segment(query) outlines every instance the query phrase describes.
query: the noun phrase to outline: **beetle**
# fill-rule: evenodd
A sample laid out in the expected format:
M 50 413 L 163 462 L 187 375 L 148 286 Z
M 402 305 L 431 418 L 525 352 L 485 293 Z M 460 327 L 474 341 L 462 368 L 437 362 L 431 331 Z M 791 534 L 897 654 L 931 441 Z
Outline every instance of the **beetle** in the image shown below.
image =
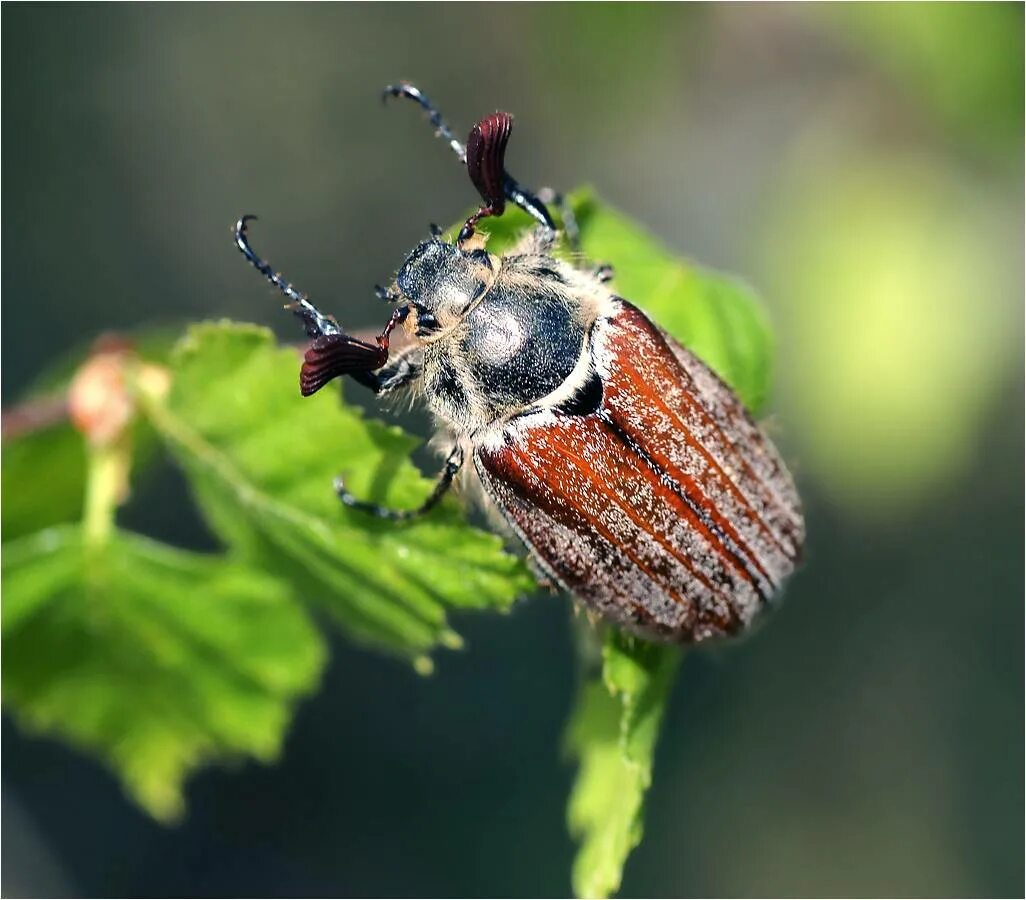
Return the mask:
M 449 243 L 437 228 L 407 256 L 390 287 L 376 291 L 395 308 L 385 328 L 373 342 L 348 335 L 333 317 L 325 315 L 254 252 L 248 238 L 249 215 L 237 221 L 234 240 L 246 259 L 290 300 L 286 307 L 302 318 L 310 341 L 300 372 L 300 392 L 308 397 L 337 376 L 348 375 L 380 396 L 418 392 L 452 446 L 434 490 L 417 510 L 392 510 L 356 499 L 338 480 L 335 488 L 343 504 L 383 518 L 405 521 L 428 513 L 448 490 L 467 459 L 484 496 L 526 548 L 537 570 L 600 616 L 647 639 L 688 643 L 741 631 L 778 590 L 797 564 L 804 539 L 804 521 L 795 485 L 775 448 L 728 386 L 710 368 L 611 288 L 609 267 L 584 268 L 553 255 L 558 239 L 576 242 L 576 224 L 568 213 L 558 231 L 546 203 L 562 203 L 557 194 L 527 190 L 506 171 L 504 159 L 513 117 L 501 111 L 481 119 L 461 144 L 426 95 L 406 82 L 388 86 L 383 96 L 406 98 L 422 106 L 435 130 L 457 154 L 484 202 Z M 506 254 L 491 254 L 477 228 L 482 220 L 502 214 L 508 201 L 526 211 L 537 223 Z M 400 323 L 412 337 L 412 346 L 391 358 L 388 337 Z

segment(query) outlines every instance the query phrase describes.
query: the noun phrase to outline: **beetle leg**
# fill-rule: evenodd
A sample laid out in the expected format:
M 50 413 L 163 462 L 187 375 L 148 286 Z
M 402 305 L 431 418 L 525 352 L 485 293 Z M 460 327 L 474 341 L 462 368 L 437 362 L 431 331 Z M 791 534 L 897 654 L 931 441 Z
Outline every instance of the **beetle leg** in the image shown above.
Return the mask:
M 505 172 L 504 185 L 504 193 L 508 200 L 526 212 L 543 226 L 555 232 L 556 228 L 555 223 L 544 202 L 528 190 L 523 187 L 509 174 Z
M 564 236 L 570 249 L 575 252 L 580 249 L 580 232 L 576 216 L 570 203 L 565 195 L 549 187 L 543 187 L 537 193 L 540 200 L 545 203 L 554 205 L 559 212 L 563 227 Z
M 445 465 L 430 495 L 418 508 L 411 510 L 397 510 L 388 508 L 369 502 L 356 499 L 345 487 L 341 477 L 336 479 L 334 485 L 336 493 L 344 505 L 366 512 L 379 518 L 402 521 L 417 518 L 431 511 L 441 500 L 450 488 L 455 477 L 463 463 L 464 455 L 461 447 L 457 444 L 452 450 L 446 460 Z

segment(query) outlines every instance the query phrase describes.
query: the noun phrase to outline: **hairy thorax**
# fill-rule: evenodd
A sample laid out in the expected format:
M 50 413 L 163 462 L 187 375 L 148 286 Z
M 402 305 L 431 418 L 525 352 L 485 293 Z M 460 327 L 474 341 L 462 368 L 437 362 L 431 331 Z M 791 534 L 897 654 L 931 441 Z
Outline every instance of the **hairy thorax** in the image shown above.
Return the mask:
M 424 356 L 424 390 L 433 413 L 456 434 L 468 435 L 509 419 L 553 395 L 572 392 L 588 373 L 582 371 L 588 334 L 595 317 L 591 304 L 581 304 L 577 286 L 566 276 L 563 265 L 548 257 L 508 258 L 483 297 L 445 336 L 426 345 Z

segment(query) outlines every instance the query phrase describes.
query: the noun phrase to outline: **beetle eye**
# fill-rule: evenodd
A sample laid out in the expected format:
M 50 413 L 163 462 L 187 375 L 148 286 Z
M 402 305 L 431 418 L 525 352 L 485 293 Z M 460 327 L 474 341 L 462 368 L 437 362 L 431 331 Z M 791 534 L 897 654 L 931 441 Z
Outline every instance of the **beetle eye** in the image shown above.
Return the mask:
M 423 305 L 415 303 L 414 306 L 417 313 L 417 332 L 431 332 L 439 329 L 440 326 L 437 319 L 433 313 L 428 311 Z

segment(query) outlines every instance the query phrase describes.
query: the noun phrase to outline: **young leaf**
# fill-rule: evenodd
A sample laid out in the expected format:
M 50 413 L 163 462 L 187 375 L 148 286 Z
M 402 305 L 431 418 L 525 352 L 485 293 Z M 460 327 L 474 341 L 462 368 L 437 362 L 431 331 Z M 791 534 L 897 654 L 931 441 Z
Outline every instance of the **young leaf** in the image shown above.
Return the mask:
M 572 870 L 572 886 L 577 897 L 608 897 L 619 889 L 623 866 L 629 853 L 641 841 L 643 798 L 651 782 L 654 749 L 665 704 L 682 653 L 679 648 L 650 644 L 609 629 L 604 647 L 602 676 L 585 684 L 569 726 L 567 740 L 569 752 L 579 761 L 579 770 L 568 805 L 568 826 L 571 834 L 582 843 Z
M 220 558 L 180 551 L 125 532 L 114 531 L 102 545 L 88 544 L 76 526 L 61 526 L 3 544 L 3 700 L 25 727 L 58 736 L 102 758 L 120 777 L 129 793 L 156 818 L 170 821 L 182 813 L 181 785 L 188 772 L 204 762 L 247 755 L 266 762 L 276 758 L 294 701 L 314 687 L 326 656 L 321 639 L 283 584 L 258 571 Z
M 340 403 L 336 392 L 327 389 L 307 399 L 299 396 L 297 355 L 276 346 L 269 330 L 223 323 L 194 326 L 178 349 L 172 363 L 174 385 L 168 404 L 148 404 L 147 413 L 188 473 L 199 504 L 233 555 L 290 581 L 304 600 L 327 609 L 352 636 L 428 664 L 424 654 L 439 642 L 454 645 L 459 639 L 446 625 L 445 606 L 504 609 L 534 585 L 520 561 L 504 552 L 501 539 L 469 527 L 453 500 L 420 522 L 395 524 L 343 506 L 332 491 L 333 479 L 341 473 L 348 488 L 361 497 L 399 507 L 416 507 L 430 492 L 432 485 L 407 459 L 416 442 L 396 428 L 364 418 L 357 409 Z

